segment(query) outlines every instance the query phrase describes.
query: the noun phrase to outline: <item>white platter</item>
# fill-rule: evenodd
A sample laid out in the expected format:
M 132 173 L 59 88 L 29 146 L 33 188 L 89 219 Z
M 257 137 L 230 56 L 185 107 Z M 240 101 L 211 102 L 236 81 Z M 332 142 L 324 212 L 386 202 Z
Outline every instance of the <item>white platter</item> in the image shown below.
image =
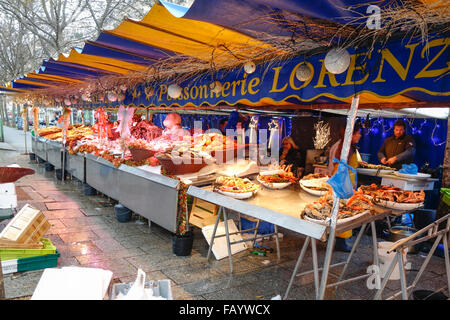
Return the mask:
M 292 184 L 292 182 L 280 183 L 268 183 L 261 180 L 257 177 L 257 180 L 260 184 L 269 189 L 276 190 L 284 189 Z
M 369 211 L 365 211 L 361 213 L 354 216 L 342 219 L 338 219 L 336 222 L 336 225 L 338 225 L 352 221 L 356 219 L 360 218 L 369 213 Z M 329 225 L 330 221 L 330 217 L 325 220 L 320 220 L 311 218 L 305 215 L 304 214 L 304 219 L 309 221 L 312 222 L 324 225 Z
M 256 194 L 258 190 L 257 190 L 253 192 L 238 193 L 230 192 L 223 191 L 219 189 L 215 189 L 218 190 L 216 191 L 222 194 L 233 198 L 242 200 L 251 198 L 254 194 Z
M 382 170 L 367 168 L 357 168 L 357 172 L 361 174 L 364 174 L 368 175 L 375 176 L 378 174 L 390 174 L 395 172 L 394 168 L 393 170 L 380 169 Z
M 397 172 L 394 172 L 393 174 L 400 177 L 411 179 L 425 180 L 431 177 L 431 175 L 429 174 L 420 173 L 414 174 L 409 174 Z
M 310 189 L 306 187 L 301 183 L 299 183 L 301 188 L 306 192 L 312 195 L 317 196 L 323 196 L 329 191 L 322 191 Z
M 308 187 L 317 187 L 322 186 L 320 185 L 330 179 L 330 177 L 325 177 L 323 178 L 313 179 L 303 180 L 303 179 L 299 181 L 300 184 L 305 186 Z
M 387 208 L 391 209 L 402 210 L 413 210 L 421 207 L 425 204 L 423 202 L 419 203 L 399 203 L 386 200 L 375 200 L 372 202 L 376 205 Z

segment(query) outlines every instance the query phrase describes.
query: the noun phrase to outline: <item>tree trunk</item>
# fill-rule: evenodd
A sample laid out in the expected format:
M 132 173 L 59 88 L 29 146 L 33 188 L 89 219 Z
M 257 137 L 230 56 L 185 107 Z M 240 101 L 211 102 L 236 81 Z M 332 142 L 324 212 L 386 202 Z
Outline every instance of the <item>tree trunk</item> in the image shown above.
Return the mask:
M 442 188 L 450 188 L 450 142 L 449 144 L 450 136 L 450 115 L 448 119 L 447 133 L 447 137 L 445 151 L 444 156 L 443 167 L 442 184 Z M 441 195 L 441 200 L 438 206 L 437 212 L 436 219 L 438 219 L 444 216 L 449 213 L 449 207 L 442 201 L 442 197 Z M 450 243 L 450 238 L 449 240 L 449 245 Z
M 448 119 L 447 133 L 447 137 L 443 164 L 443 170 L 442 187 L 446 188 L 450 188 L 450 142 L 449 144 L 450 136 L 450 115 Z

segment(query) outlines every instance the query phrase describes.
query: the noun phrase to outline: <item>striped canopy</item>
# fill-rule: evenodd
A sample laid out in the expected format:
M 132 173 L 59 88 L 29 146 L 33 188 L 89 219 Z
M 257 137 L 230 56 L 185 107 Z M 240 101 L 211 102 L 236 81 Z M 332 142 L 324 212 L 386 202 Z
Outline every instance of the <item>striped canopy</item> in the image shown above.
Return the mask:
M 326 31 L 352 26 L 352 21 L 361 21 L 361 17 L 367 17 L 366 6 L 358 6 L 352 11 L 348 10 L 349 6 L 360 4 L 355 0 L 323 1 L 309 0 L 196 0 L 190 8 L 160 1 L 156 2 L 146 16 L 140 21 L 125 19 L 115 30 L 103 31 L 95 41 L 86 41 L 83 48 L 74 48 L 66 55 L 60 54 L 57 59 L 44 60 L 40 68 L 1 87 L 0 90 L 14 93 L 29 92 L 52 87 L 74 85 L 99 79 L 104 76 L 116 75 L 123 76 L 135 72 L 143 72 L 156 63 L 182 55 L 198 61 L 209 62 L 213 53 L 218 64 L 237 59 L 235 52 L 239 52 L 240 58 L 244 60 L 246 56 L 252 56 L 255 51 L 283 56 L 283 49 L 273 44 L 271 38 L 278 42 L 287 41 L 292 37 L 292 27 L 283 23 L 286 19 L 304 21 L 305 28 L 296 32 L 297 42 L 301 39 L 309 52 L 334 44 L 326 35 Z M 422 90 L 412 83 L 409 90 L 404 90 L 399 94 L 384 96 L 378 92 L 364 90 L 360 92 L 360 104 L 435 102 L 449 101 L 450 90 L 444 74 L 444 86 L 432 94 L 427 90 Z M 220 100 L 220 102 L 232 105 L 240 104 L 255 106 L 275 105 L 284 106 L 299 106 L 307 104 L 325 104 L 329 107 L 351 101 L 351 97 L 338 97 L 334 95 L 320 93 L 312 100 L 303 99 L 300 93 L 276 99 L 262 96 L 256 100 L 244 99 L 234 101 Z M 435 50 L 444 48 L 445 52 L 440 54 L 440 58 L 448 59 L 449 38 L 444 38 L 442 47 L 436 46 Z M 142 99 L 138 102 L 148 106 L 159 106 L 155 101 Z M 137 104 L 130 92 L 127 102 Z M 196 105 L 196 101 L 188 101 L 186 105 Z M 324 31 L 325 35 L 321 41 L 317 41 Z M 422 0 L 431 4 L 434 0 Z M 399 66 L 404 68 L 404 59 Z M 171 104 L 165 101 L 164 106 Z

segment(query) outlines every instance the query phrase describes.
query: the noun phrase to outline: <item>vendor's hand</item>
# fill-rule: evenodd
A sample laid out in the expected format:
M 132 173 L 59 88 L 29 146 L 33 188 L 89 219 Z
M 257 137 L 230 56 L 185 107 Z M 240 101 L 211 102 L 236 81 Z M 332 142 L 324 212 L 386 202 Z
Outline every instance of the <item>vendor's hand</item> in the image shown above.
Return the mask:
M 369 164 L 365 161 L 361 161 L 360 164 L 366 166 Z
M 379 161 L 383 164 L 386 164 L 387 163 L 387 159 L 384 157 Z
M 389 158 L 386 163 L 390 165 L 394 164 L 397 160 L 396 156 Z

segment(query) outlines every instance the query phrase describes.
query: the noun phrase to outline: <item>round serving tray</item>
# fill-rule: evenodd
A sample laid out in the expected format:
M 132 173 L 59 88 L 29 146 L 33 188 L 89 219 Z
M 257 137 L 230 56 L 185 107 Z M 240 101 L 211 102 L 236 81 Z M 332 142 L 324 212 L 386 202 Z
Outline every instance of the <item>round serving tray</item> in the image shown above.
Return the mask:
M 380 169 L 382 170 L 367 168 L 357 168 L 357 172 L 361 174 L 364 174 L 372 176 L 376 176 L 378 174 L 391 174 L 395 172 L 394 168 L 393 170 Z
M 284 189 L 292 184 L 292 182 L 280 183 L 271 183 L 265 182 L 259 179 L 259 177 L 257 177 L 257 180 L 260 184 L 269 189 L 276 190 Z
M 367 214 L 368 214 L 369 211 L 364 211 L 354 216 L 342 219 L 338 219 L 336 222 L 337 226 L 338 225 L 352 221 L 362 217 L 363 216 Z M 330 217 L 325 220 L 320 220 L 311 218 L 305 215 L 304 218 L 305 220 L 316 223 L 324 225 L 329 225 L 330 221 Z
M 373 203 L 379 206 L 384 207 L 389 209 L 404 210 L 413 210 L 421 207 L 425 204 L 423 202 L 419 203 L 399 203 L 386 200 L 373 200 Z
M 323 196 L 329 191 L 322 191 L 310 189 L 306 187 L 300 182 L 299 184 L 302 189 L 306 192 L 312 195 L 317 196 Z
M 254 194 L 256 194 L 258 190 L 251 192 L 239 193 L 229 192 L 223 191 L 219 189 L 216 189 L 217 192 L 223 195 L 225 195 L 233 198 L 242 200 L 251 198 Z
M 409 174 L 397 172 L 394 172 L 393 174 L 400 177 L 411 179 L 425 180 L 431 177 L 431 175 L 429 174 L 420 173 L 414 174 Z

